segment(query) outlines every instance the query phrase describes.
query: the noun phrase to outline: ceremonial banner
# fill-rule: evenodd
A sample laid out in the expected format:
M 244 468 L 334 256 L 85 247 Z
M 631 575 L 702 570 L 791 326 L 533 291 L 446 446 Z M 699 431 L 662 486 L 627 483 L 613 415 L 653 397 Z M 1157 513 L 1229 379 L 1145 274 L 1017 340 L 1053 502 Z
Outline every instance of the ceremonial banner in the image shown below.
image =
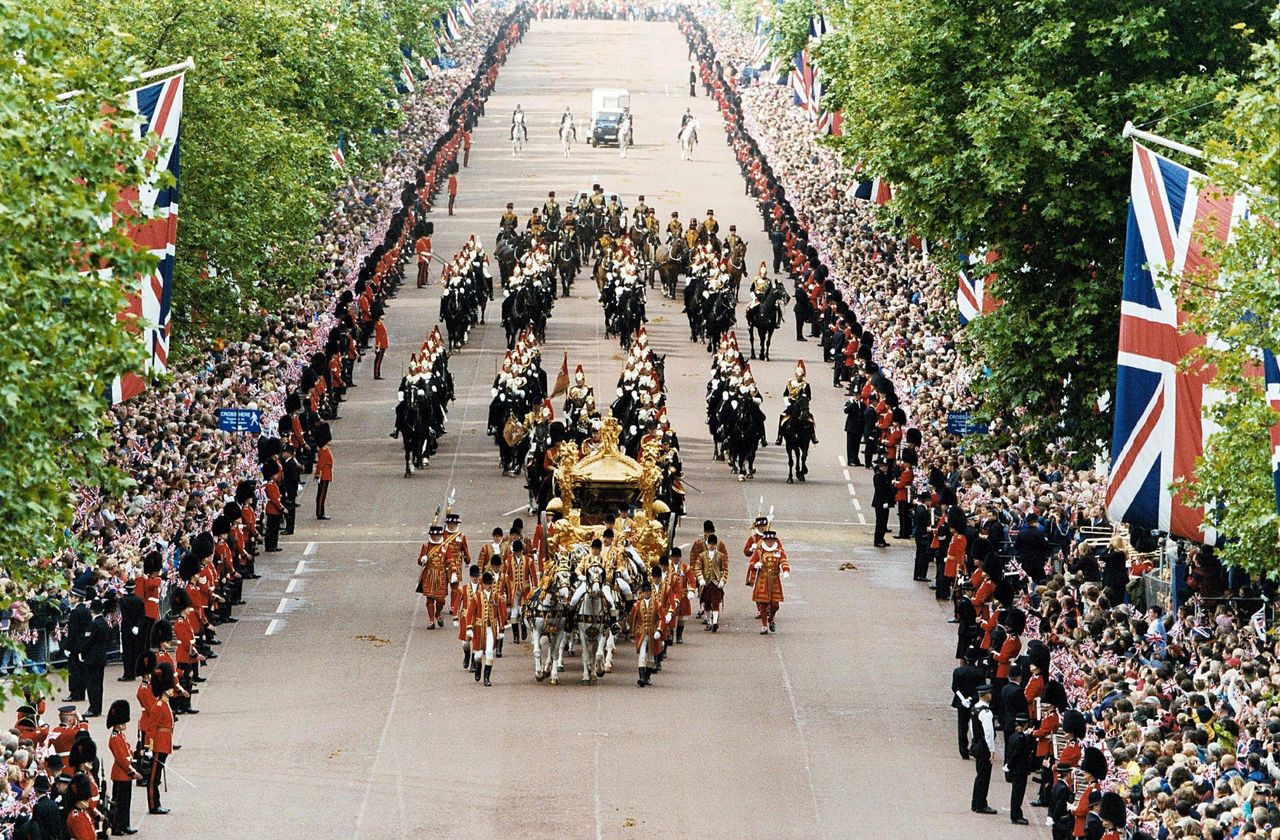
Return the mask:
M 567 392 L 570 380 L 569 373 L 567 355 L 565 350 L 561 368 L 557 375 L 550 397 L 555 397 Z
M 135 315 L 147 353 L 142 374 L 158 374 L 167 370 L 170 332 L 170 313 L 178 217 L 180 124 L 183 102 L 184 74 L 180 73 L 163 80 L 152 82 L 129 92 L 126 105 L 143 119 L 137 130 L 139 138 L 150 132 L 162 140 L 157 150 L 156 173 L 168 172 L 172 179 L 171 185 L 145 184 L 124 189 L 115 209 L 116 219 L 128 225 L 128 237 L 138 246 L 154 254 L 160 260 L 153 274 L 133 278 L 126 282 L 126 306 L 122 316 Z M 146 387 L 143 375 L 131 372 L 116 378 L 111 387 L 110 401 L 114 405 L 138 395 Z
M 959 317 L 962 327 L 983 314 L 994 312 L 1003 302 L 988 291 L 987 284 L 994 276 L 992 272 L 983 273 L 978 270 L 979 266 L 993 263 L 998 258 L 996 252 L 988 251 L 985 257 L 970 254 L 968 258 L 969 267 L 958 272 L 957 306 L 959 313 Z
M 1192 539 L 1213 541 L 1203 528 L 1203 509 L 1189 505 L 1170 488 L 1175 480 L 1191 476 L 1213 425 L 1204 418 L 1203 407 L 1214 398 L 1208 387 L 1213 372 L 1200 365 L 1181 370 L 1179 365 L 1205 338 L 1180 332 L 1186 315 L 1179 310 L 1175 291 L 1167 288 L 1167 279 L 1216 277 L 1219 269 L 1205 249 L 1206 235 L 1226 243 L 1234 224 L 1246 211 L 1244 198 L 1218 189 L 1203 176 L 1136 143 L 1133 147 L 1131 191 L 1126 240 L 1114 423 L 1106 501 L 1110 518 Z

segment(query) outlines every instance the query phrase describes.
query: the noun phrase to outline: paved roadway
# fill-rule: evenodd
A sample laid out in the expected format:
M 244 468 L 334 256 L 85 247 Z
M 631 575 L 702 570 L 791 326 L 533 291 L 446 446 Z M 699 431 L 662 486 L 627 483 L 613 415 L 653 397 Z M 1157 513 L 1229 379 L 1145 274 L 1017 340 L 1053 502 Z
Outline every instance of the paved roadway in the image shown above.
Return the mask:
M 265 556 L 238 625 L 223 627 L 224 645 L 200 697 L 201 716 L 180 720 L 167 817 L 134 817 L 149 838 L 206 838 L 630 837 L 773 838 L 1047 837 L 1045 828 L 1012 828 L 1007 821 L 1007 788 L 996 773 L 991 800 L 1003 815 L 983 818 L 967 810 L 972 766 L 957 759 L 947 689 L 953 637 L 928 592 L 910 581 L 909 551 L 871 549 L 869 472 L 843 469 L 843 394 L 831 387 L 816 344 L 796 345 L 790 320 L 776 336 L 776 362 L 754 364 L 773 435 L 782 385 L 799 355 L 809 361 L 821 445 L 813 450 L 808 484 L 787 486 L 785 453 L 772 446 L 761 451 L 756 480 L 739 484 L 712 455 L 702 416 L 708 353 L 689 342 L 679 307 L 651 292 L 649 334 L 667 362 L 670 416 L 681 438 L 691 496 L 678 541 L 688 544 L 703 518 L 714 518 L 731 548 L 733 578 L 719 635 L 704 634 L 695 620 L 651 689 L 636 688 L 632 647 L 619 645 L 616 669 L 600 686 L 578 686 L 572 660 L 560 687 L 534 683 L 528 647 L 509 644 L 487 690 L 462 671 L 454 630 L 429 631 L 415 586 L 415 557 L 433 510 L 454 486 L 472 546 L 524 507 L 522 479 L 502 477 L 484 426 L 489 387 L 503 347 L 500 326 L 481 328 L 452 362 L 458 393 L 440 454 L 410 481 L 402 478 L 400 444 L 389 439 L 398 370 L 436 321 L 439 291 L 409 286 L 389 307 L 389 379 L 375 383 L 367 358 L 336 425 L 336 474 L 326 523 L 302 514 L 284 553 Z M 475 136 L 471 167 L 462 171 L 457 216 L 435 212 L 437 252 L 448 256 L 473 232 L 490 242 L 506 200 L 525 213 L 553 188 L 563 197 L 597 182 L 632 201 L 642 192 L 663 218 L 715 210 L 723 228 L 736 222 L 757 262 L 769 249 L 708 99 L 688 97 L 684 41 L 673 24 L 543 21 L 512 54 Z M 584 282 L 554 309 L 543 359 L 553 379 L 563 350 L 585 367 L 599 394 L 610 394 L 623 358 L 615 342 L 603 340 L 600 308 Z M 794 566 L 776 635 L 759 637 L 739 548 L 763 495 Z M 558 116 L 567 103 L 585 124 L 593 86 L 630 87 L 639 144 L 623 162 L 616 151 L 578 146 L 565 161 L 554 139 Z M 683 109 L 691 104 L 704 127 L 694 163 L 682 163 L 673 138 Z M 509 114 L 517 102 L 529 113 L 530 147 L 514 161 L 506 141 Z

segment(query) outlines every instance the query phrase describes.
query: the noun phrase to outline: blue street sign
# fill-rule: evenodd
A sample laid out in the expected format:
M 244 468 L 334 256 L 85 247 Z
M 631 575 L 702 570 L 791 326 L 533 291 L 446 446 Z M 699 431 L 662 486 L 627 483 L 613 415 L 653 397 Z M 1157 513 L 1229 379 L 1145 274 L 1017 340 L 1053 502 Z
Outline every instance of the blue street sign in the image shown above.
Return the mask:
M 218 427 L 220 431 L 261 433 L 262 412 L 258 409 L 228 408 L 219 408 L 218 413 Z
M 947 433 L 956 435 L 983 434 L 988 433 L 988 424 L 974 422 L 970 412 L 949 412 L 947 418 Z

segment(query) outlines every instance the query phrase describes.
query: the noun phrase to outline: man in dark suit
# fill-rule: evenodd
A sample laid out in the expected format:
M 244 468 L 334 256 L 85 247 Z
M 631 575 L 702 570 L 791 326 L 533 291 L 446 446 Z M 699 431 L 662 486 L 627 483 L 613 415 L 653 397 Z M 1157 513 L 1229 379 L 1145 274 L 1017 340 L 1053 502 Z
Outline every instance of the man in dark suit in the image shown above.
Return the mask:
M 58 800 L 53 794 L 49 777 L 43 774 L 39 774 L 34 781 L 34 789 L 38 796 L 32 808 L 32 821 L 40 826 L 42 838 L 62 838 L 65 828 L 65 818 Z M 68 779 L 70 778 L 59 774 L 59 778 Z
M 1013 731 L 1007 734 L 1005 753 L 1006 778 L 1011 783 L 1010 802 L 1010 819 L 1013 824 L 1027 825 L 1028 821 L 1023 814 L 1022 807 L 1029 775 L 1035 768 L 1035 739 L 1026 732 L 1030 718 L 1022 712 L 1012 717 Z M 1007 690 L 1012 684 L 1003 687 Z
M 874 405 L 869 403 L 864 407 L 863 422 L 864 454 L 865 466 L 869 469 L 873 469 L 874 459 L 879 439 L 879 432 L 877 426 L 878 417 Z
M 117 681 L 130 682 L 135 679 L 137 661 L 145 647 L 145 638 L 143 634 L 145 619 L 145 608 L 143 600 L 136 593 L 135 581 L 131 580 L 126 583 L 126 593 L 120 598 L 119 605 L 121 619 L 120 630 L 123 674 Z
M 1014 541 L 1014 550 L 1020 564 L 1030 579 L 1037 585 L 1043 582 L 1047 577 L 1045 567 L 1050 547 L 1047 536 L 1039 521 L 1039 517 L 1032 513 L 1027 516 L 1025 524 Z
M 68 619 L 67 630 L 63 646 L 67 657 L 68 681 L 68 696 L 64 698 L 64 702 L 80 702 L 85 700 L 85 676 L 80 653 L 92 621 L 92 617 L 88 604 L 84 601 L 86 593 L 81 589 L 73 587 L 70 593 L 72 609 Z
M 1004 735 L 1006 755 L 1008 751 L 1010 740 L 1015 729 L 1015 720 L 1019 715 L 1028 716 L 1028 706 L 1023 684 L 1021 667 L 1015 662 L 1009 669 L 1009 681 L 999 687 L 998 703 L 994 705 L 999 711 L 999 718 Z
M 873 480 L 874 491 L 872 503 L 875 513 L 874 547 L 887 547 L 889 543 L 885 539 L 888 528 L 889 511 L 895 504 L 894 499 L 895 491 L 892 478 L 889 473 L 889 463 L 883 459 L 878 462 Z
M 114 597 L 109 600 L 94 599 L 91 605 L 92 619 L 79 654 L 84 670 L 84 676 L 89 706 L 84 716 L 88 718 L 100 716 L 102 711 L 103 683 L 108 647 L 111 636 L 111 629 L 103 613 L 117 609 Z
M 292 535 L 294 531 L 297 505 L 297 498 L 301 483 L 302 468 L 292 446 L 286 445 L 283 449 L 283 456 L 281 488 L 285 509 L 285 526 L 284 535 Z
M 845 423 L 846 443 L 846 463 L 850 466 L 863 466 L 859 456 L 859 445 L 861 441 L 864 420 L 863 416 L 864 410 L 859 394 L 852 390 L 851 384 L 851 396 L 847 399 L 844 409 L 846 417 Z
M 977 687 L 985 682 L 985 671 L 976 664 L 982 652 L 976 647 L 970 647 L 965 651 L 964 664 L 954 669 L 951 686 L 952 696 L 951 704 L 957 713 L 957 728 L 959 752 L 962 759 L 966 760 L 970 758 L 969 746 L 971 733 L 970 728 L 971 709 Z
M 929 564 L 931 559 L 931 551 L 933 518 L 929 504 L 931 496 L 927 491 L 918 492 L 917 501 L 912 516 L 912 532 L 915 543 L 915 551 L 913 581 L 928 581 Z

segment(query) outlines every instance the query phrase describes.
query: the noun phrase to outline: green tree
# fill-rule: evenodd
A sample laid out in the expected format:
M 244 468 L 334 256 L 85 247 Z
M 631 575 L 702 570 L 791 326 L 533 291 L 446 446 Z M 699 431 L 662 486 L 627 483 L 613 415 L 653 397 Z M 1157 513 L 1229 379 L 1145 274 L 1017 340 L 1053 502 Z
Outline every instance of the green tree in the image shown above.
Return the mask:
M 111 26 L 134 33 L 144 64 L 166 65 L 193 55 L 197 68 L 188 74 L 183 122 L 182 218 L 175 267 L 174 304 L 175 351 L 181 356 L 198 350 L 214 338 L 238 336 L 258 326 L 258 311 L 272 310 L 313 280 L 317 266 L 313 239 L 331 205 L 328 197 L 346 174 L 333 169 L 329 153 L 343 135 L 360 151 L 348 155 L 348 170 L 356 170 L 383 155 L 400 118 L 394 87 L 404 48 L 432 56 L 431 22 L 445 6 L 444 0 L 360 0 L 336 4 L 325 0 L 209 0 L 196 5 L 182 0 L 72 0 L 80 18 L 102 32 Z
M 1232 87 L 1250 60 L 1250 41 L 1234 24 L 1267 28 L 1266 12 L 1250 0 L 1189 0 L 1173 9 L 1155 0 L 843 0 L 827 11 L 838 27 L 817 50 L 827 80 L 830 106 L 844 111 L 844 136 L 836 140 L 848 158 L 900 187 L 890 210 L 912 229 L 941 245 L 943 265 L 956 270 L 967 251 L 991 246 L 999 254 L 993 291 L 1006 305 L 967 327 L 988 372 L 977 384 L 987 416 L 1008 415 L 1013 407 L 1025 407 L 1025 426 L 1012 428 L 1033 448 L 1065 436 L 1084 452 L 1098 449 L 1109 436 L 1111 418 L 1095 409 L 1099 396 L 1114 386 L 1121 265 L 1129 180 L 1129 149 L 1119 133 L 1126 119 L 1154 123 L 1156 129 L 1194 140 L 1216 127 L 1217 94 Z
M 133 137 L 136 120 L 120 109 L 104 117 L 104 104 L 122 105 L 123 79 L 138 68 L 124 57 L 128 39 L 117 31 L 86 49 L 76 45 L 85 35 L 58 4 L 0 0 L 0 177 L 0 561 L 5 575 L 26 592 L 66 583 L 44 562 L 69 546 L 76 485 L 118 488 L 123 478 L 104 467 L 103 453 L 111 440 L 106 428 L 105 398 L 114 376 L 141 365 L 142 345 L 116 317 L 124 305 L 122 282 L 154 268 L 154 258 L 133 246 L 119 224 L 102 228 L 125 189 L 152 176 L 144 157 L 147 145 Z M 22 685 L 44 680 L 23 676 L 15 684 L 0 684 L 0 703 Z M 56 96 L 76 89 L 81 93 L 61 102 Z M 6 633 L 0 634 L 0 645 L 13 646 Z
M 775 38 L 771 56 L 791 62 L 797 52 L 804 49 L 809 42 L 811 19 L 819 10 L 815 0 L 786 0 L 773 12 L 772 21 Z
M 1246 83 L 1224 100 L 1228 103 L 1221 140 L 1209 144 L 1209 153 L 1217 162 L 1209 171 L 1213 182 L 1228 192 L 1247 195 L 1252 222 L 1235 226 L 1233 239 L 1225 248 L 1209 240 L 1223 268 L 1220 276 L 1192 278 L 1180 300 L 1191 315 L 1185 327 L 1216 339 L 1201 350 L 1197 361 L 1214 365 L 1213 387 L 1224 395 L 1209 409 L 1220 430 L 1211 435 L 1193 481 L 1186 487 L 1197 503 L 1205 505 L 1209 520 L 1227 540 L 1222 559 L 1246 569 L 1275 576 L 1280 570 L 1280 554 L 1277 549 L 1280 526 L 1271 474 L 1269 430 L 1280 418 L 1267 403 L 1263 383 L 1256 370 L 1261 347 L 1280 352 L 1280 228 L 1273 221 L 1280 218 L 1280 43 L 1272 38 L 1253 50 L 1253 68 Z M 1280 7 L 1273 14 L 1271 32 L 1280 27 Z

